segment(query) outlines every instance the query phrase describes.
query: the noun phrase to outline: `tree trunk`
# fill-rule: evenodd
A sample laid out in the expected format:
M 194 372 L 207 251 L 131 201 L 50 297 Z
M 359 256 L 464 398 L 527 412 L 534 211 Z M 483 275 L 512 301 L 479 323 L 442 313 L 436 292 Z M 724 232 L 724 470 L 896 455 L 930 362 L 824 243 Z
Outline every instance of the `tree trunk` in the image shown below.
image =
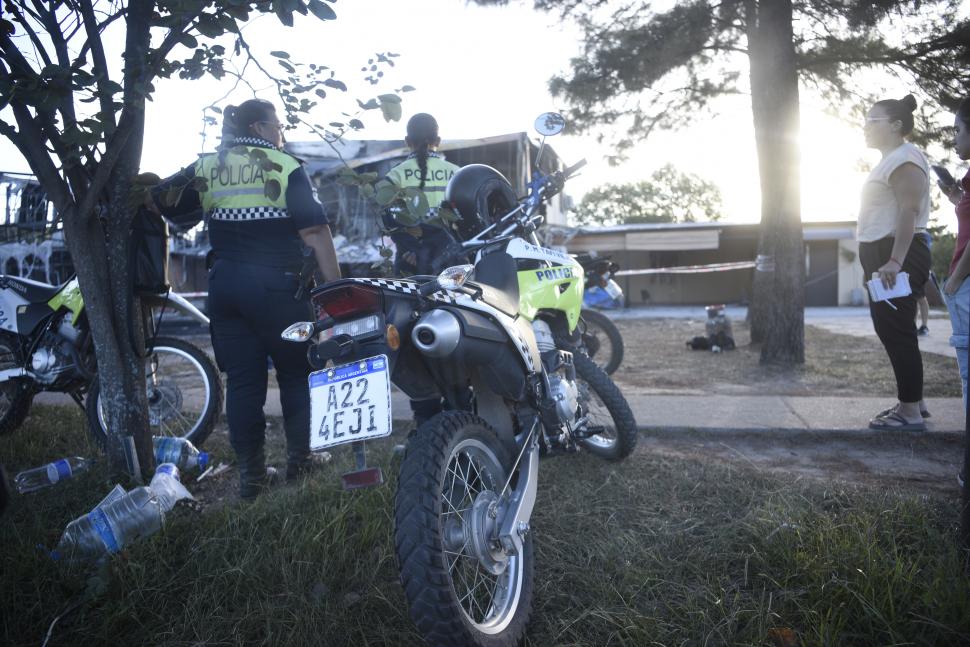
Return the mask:
M 150 39 L 149 26 L 154 4 L 145 0 L 132 0 L 128 6 L 124 76 L 124 118 L 130 119 L 131 131 L 124 139 L 109 145 L 101 159 L 114 159 L 106 187 L 93 213 L 74 213 L 64 219 L 65 239 L 77 272 L 94 340 L 101 397 L 107 422 L 108 454 L 116 471 L 129 471 L 134 478 L 147 478 L 154 470 L 154 458 L 147 412 L 143 325 L 138 299 L 133 295 L 130 268 L 130 235 L 134 209 L 128 205 L 133 178 L 140 164 L 144 131 L 144 89 Z M 128 458 L 131 454 L 124 449 L 129 439 L 133 439 L 140 475 Z M 77 203 L 83 203 L 83 197 L 78 196 Z
M 799 364 L 804 362 L 804 286 L 805 264 L 800 209 L 798 134 L 799 130 L 799 94 L 792 25 L 793 13 L 791 0 L 748 0 L 747 29 L 753 114 L 759 164 L 762 203 L 758 266 L 755 273 L 751 311 L 752 339 L 758 338 L 762 341 L 761 363 Z
M 128 437 L 134 441 L 140 474 L 130 473 L 133 478 L 147 477 L 155 469 L 147 413 L 143 332 L 136 299 L 132 296 L 128 263 L 128 215 L 126 206 L 117 206 L 118 200 L 112 200 L 113 204 L 98 209 L 109 216 L 103 220 L 97 212 L 85 218 L 77 217 L 64 220 L 65 239 L 77 272 L 92 333 L 97 361 L 100 393 L 106 417 L 108 436 L 108 456 L 117 472 L 131 472 L 135 465 L 129 464 L 125 447 Z

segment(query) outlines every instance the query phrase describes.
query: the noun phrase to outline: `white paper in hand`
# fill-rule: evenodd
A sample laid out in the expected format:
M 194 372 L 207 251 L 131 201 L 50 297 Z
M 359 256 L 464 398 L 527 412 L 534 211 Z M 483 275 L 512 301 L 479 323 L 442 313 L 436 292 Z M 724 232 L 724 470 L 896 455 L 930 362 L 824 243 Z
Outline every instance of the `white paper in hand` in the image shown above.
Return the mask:
M 895 284 L 893 288 L 886 288 L 876 273 L 873 274 L 874 278 L 868 281 L 867 285 L 871 299 L 876 302 L 910 295 L 912 292 L 909 281 L 908 273 L 901 272 L 897 275 Z

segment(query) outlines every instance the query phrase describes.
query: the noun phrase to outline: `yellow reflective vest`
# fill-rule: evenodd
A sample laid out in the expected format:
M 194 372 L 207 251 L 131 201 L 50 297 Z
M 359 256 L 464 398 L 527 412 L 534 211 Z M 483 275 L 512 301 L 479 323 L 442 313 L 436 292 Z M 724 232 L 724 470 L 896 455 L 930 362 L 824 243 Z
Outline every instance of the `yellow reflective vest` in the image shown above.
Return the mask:
M 425 184 L 422 190 L 427 199 L 430 211 L 428 219 L 433 219 L 444 198 L 445 192 L 448 182 L 460 167 L 447 161 L 437 153 L 431 152 L 428 157 L 425 178 Z M 419 188 L 421 181 L 421 173 L 416 156 L 412 154 L 408 159 L 392 168 L 387 174 L 385 179 L 402 188 Z M 415 222 L 401 224 L 419 224 Z M 399 215 L 398 220 L 403 220 Z
M 210 219 L 227 221 L 258 220 L 287 217 L 286 200 L 288 176 L 301 165 L 298 160 L 287 153 L 269 148 L 242 145 L 231 147 L 221 162 L 218 153 L 203 155 L 196 164 L 195 171 L 196 177 L 205 178 L 206 189 L 200 192 L 202 206 Z

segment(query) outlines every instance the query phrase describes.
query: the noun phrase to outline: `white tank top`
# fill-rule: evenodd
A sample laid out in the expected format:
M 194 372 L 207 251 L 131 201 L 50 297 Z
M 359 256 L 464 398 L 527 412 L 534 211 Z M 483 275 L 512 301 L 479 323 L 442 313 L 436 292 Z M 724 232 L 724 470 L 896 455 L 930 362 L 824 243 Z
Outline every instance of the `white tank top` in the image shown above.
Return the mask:
M 912 163 L 924 172 L 924 185 L 921 193 L 919 214 L 916 221 L 917 230 L 926 228 L 929 218 L 929 166 L 926 158 L 918 148 L 909 142 L 908 141 L 886 154 L 870 173 L 862 189 L 860 209 L 857 224 L 857 241 L 862 242 L 872 242 L 895 234 L 899 213 L 899 207 L 889 178 L 895 170 L 906 163 Z

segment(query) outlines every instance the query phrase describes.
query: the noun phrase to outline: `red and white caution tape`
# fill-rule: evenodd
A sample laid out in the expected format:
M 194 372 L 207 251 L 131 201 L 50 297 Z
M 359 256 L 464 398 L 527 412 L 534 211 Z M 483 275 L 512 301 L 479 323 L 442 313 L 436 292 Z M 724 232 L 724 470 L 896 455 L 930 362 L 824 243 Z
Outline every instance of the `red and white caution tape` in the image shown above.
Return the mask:
M 660 268 L 654 268 L 621 270 L 615 273 L 614 276 L 628 276 L 654 274 L 683 274 L 715 272 L 755 268 L 756 264 L 754 261 L 740 261 L 742 262 L 719 263 L 703 265 L 696 265 Z

